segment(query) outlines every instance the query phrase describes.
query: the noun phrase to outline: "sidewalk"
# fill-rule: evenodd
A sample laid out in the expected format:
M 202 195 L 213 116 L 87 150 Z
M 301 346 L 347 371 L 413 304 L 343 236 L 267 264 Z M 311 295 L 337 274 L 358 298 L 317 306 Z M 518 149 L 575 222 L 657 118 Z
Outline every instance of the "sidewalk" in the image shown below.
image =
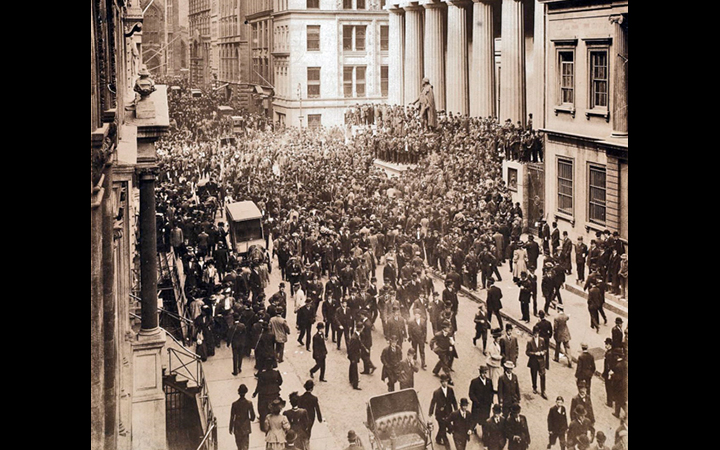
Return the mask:
M 573 362 L 577 363 L 577 357 L 581 352 L 581 343 L 588 343 L 589 351 L 594 357 L 597 366 L 596 375 L 599 376 L 603 369 L 603 361 L 605 353 L 604 340 L 611 336 L 611 330 L 615 325 L 616 317 L 623 317 L 624 323 L 623 329 L 627 324 L 627 302 L 623 305 L 608 298 L 606 302 L 605 310 L 607 318 L 607 325 L 600 316 L 600 333 L 590 328 L 590 320 L 587 304 L 587 293 L 582 291 L 582 286 L 577 286 L 575 274 L 567 276 L 567 281 L 561 293 L 565 314 L 570 317 L 568 324 L 571 336 L 570 346 Z M 539 321 L 539 317 L 531 316 L 531 323 L 521 322 L 522 314 L 519 299 L 520 288 L 514 283 L 508 262 L 498 268 L 503 279 L 495 284 L 503 293 L 501 316 L 516 328 L 531 335 L 533 326 Z M 486 302 L 487 295 L 486 291 L 480 288 L 476 291 L 471 291 L 463 286 L 460 293 L 475 302 Z M 538 291 L 538 311 L 542 309 L 545 303 L 539 288 Z M 557 313 L 555 309 L 551 309 L 547 318 L 552 324 Z M 438 271 L 430 271 L 433 275 L 444 280 L 445 276 Z M 492 328 L 500 327 L 497 319 L 493 317 Z M 537 266 L 542 267 L 545 258 L 541 254 Z M 541 270 L 537 269 L 536 273 L 539 279 L 538 285 L 541 281 Z M 560 364 L 567 364 L 567 360 L 561 355 Z M 555 342 L 551 340 L 550 346 L 553 350 L 554 356 Z M 532 315 L 532 302 L 530 307 Z
M 235 439 L 229 432 L 229 422 L 232 403 L 239 398 L 237 391 L 240 384 L 245 384 L 249 390 L 246 398 L 252 402 L 257 417 L 257 399 L 251 398 L 258 381 L 254 377 L 254 358 L 244 358 L 242 373 L 236 377 L 231 374 L 232 368 L 232 350 L 225 345 L 216 349 L 216 354 L 203 363 L 203 367 L 208 385 L 209 395 L 218 426 L 218 450 L 231 450 L 236 448 Z M 305 379 L 301 379 L 287 362 L 277 367 L 283 378 L 281 397 L 287 401 L 290 393 L 296 391 L 301 394 L 305 392 L 303 385 Z M 313 430 L 311 442 L 312 450 L 336 450 L 336 443 L 326 423 L 320 423 L 316 421 Z M 266 448 L 265 435 L 260 429 L 259 421 L 252 422 L 252 429 L 249 448 L 261 450 Z M 296 350 L 288 347 L 287 352 Z

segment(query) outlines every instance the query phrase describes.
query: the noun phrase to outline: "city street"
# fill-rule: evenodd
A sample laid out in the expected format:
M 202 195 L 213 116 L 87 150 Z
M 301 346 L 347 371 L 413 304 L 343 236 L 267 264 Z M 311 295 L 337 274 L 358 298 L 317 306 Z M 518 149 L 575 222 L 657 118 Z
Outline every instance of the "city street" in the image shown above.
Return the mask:
M 387 385 L 380 380 L 380 354 L 386 345 L 379 318 L 373 336 L 372 360 L 379 369 L 371 376 L 361 374 L 360 391 L 352 390 L 348 380 L 348 362 L 345 343 L 340 351 L 328 341 L 327 375 L 328 383 L 317 382 L 314 394 L 319 397 L 321 410 L 327 423 L 314 425 L 311 443 L 312 450 L 342 449 L 347 446 L 346 437 L 349 430 L 355 430 L 369 449 L 368 432 L 364 425 L 367 399 L 387 392 Z M 522 397 L 522 414 L 527 417 L 532 443 L 529 449 L 546 449 L 548 444 L 547 415 L 557 396 L 562 396 L 569 411 L 571 399 L 577 394 L 573 368 L 551 361 L 551 368 L 547 373 L 547 400 L 533 394 L 530 373 L 524 351 L 529 334 L 516 330 L 519 340 L 520 355 L 515 372 L 519 378 Z M 220 450 L 231 450 L 235 448 L 234 437 L 228 433 L 230 406 L 237 398 L 237 387 L 244 382 L 252 393 L 256 384 L 252 359 L 245 359 L 241 376 L 232 376 L 232 352 L 223 345 L 204 365 L 212 404 L 218 420 Z M 455 361 L 453 377 L 457 399 L 467 398 L 470 381 L 478 375 L 478 367 L 486 362 L 481 348 L 473 347 L 472 340 L 475 334 L 474 318 L 479 304 L 461 293 L 456 341 L 459 359 Z M 569 323 L 573 339 L 571 343 L 574 358 L 579 354 L 581 341 L 586 340 L 595 359 L 598 370 L 602 372 L 603 340 L 610 334 L 616 315 L 608 311 L 608 325 L 601 325 L 601 334 L 591 333 L 585 299 L 564 290 L 562 294 L 568 316 L 572 318 Z M 292 391 L 304 392 L 302 385 L 310 378 L 309 369 L 315 364 L 310 354 L 296 342 L 295 315 L 289 312 L 287 319 L 293 333 L 286 344 L 285 361 L 277 367 L 284 379 L 281 395 L 285 400 Z M 612 438 L 620 421 L 612 416 L 612 409 L 605 405 L 605 391 L 602 378 L 594 377 L 591 395 L 596 419 L 595 428 Z M 415 384 L 426 419 L 433 391 L 439 387 L 439 380 L 431 371 L 438 358 L 426 347 L 428 370 L 416 373 Z M 519 319 L 521 315 L 517 299 L 519 288 L 513 284 L 507 263 L 500 269 L 503 281 L 495 284 L 503 290 L 504 313 Z M 280 273 L 275 259 L 266 294 L 268 298 L 275 293 L 280 282 Z M 250 448 L 265 448 L 264 437 L 256 420 L 250 439 Z M 474 436 L 467 448 L 480 448 L 478 438 Z M 436 278 L 434 282 L 436 292 L 442 292 L 443 283 Z M 379 289 L 382 285 L 382 267 L 378 268 Z M 485 300 L 485 291 L 479 290 L 476 295 Z M 530 327 L 538 321 L 534 317 Z M 492 327 L 498 327 L 494 318 Z M 407 350 L 407 341 L 402 349 Z M 289 299 L 289 309 L 293 302 Z

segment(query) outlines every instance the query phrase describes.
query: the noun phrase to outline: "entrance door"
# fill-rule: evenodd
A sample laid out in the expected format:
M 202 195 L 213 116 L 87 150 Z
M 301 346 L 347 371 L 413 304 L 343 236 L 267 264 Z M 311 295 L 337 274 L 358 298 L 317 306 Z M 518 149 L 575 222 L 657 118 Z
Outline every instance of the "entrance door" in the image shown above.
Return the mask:
M 540 164 L 536 165 L 532 164 L 527 164 L 528 174 L 528 226 L 537 234 L 537 223 L 542 219 L 545 208 L 545 184 L 544 167 Z

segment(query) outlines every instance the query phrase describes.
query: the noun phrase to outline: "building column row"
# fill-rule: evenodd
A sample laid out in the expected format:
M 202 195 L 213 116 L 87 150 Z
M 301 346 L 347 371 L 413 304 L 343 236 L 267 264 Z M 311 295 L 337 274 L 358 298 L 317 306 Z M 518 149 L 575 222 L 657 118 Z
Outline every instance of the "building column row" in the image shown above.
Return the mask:
M 428 78 L 434 90 L 437 109 L 457 114 L 484 117 L 493 116 L 503 121 L 508 119 L 526 125 L 526 82 L 524 8 L 521 0 L 422 0 L 422 3 L 411 1 L 407 6 L 390 8 L 390 90 L 389 99 L 392 104 L 410 104 L 418 98 L 422 88 L 422 77 Z M 502 7 L 502 68 L 500 80 L 496 80 L 495 53 L 495 41 L 493 19 L 495 6 Z M 468 52 L 469 35 L 467 15 L 472 4 L 472 28 L 473 44 L 471 65 Z M 500 111 L 497 111 L 496 85 L 500 82 Z

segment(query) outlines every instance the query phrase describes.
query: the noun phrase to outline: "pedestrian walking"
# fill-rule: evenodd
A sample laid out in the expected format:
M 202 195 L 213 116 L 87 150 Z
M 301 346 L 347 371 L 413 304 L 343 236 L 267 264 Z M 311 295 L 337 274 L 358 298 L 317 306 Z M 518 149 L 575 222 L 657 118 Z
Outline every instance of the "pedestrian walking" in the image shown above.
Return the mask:
M 429 412 L 429 417 L 435 416 L 438 425 L 435 443 L 446 446 L 448 445 L 447 432 L 447 420 L 449 416 L 458 406 L 453 388 L 449 386 L 449 378 L 445 375 L 441 375 L 441 387 L 434 391 Z
M 483 423 L 482 432 L 482 444 L 489 450 L 501 450 L 505 448 L 507 441 L 505 430 L 506 419 L 502 415 L 502 407 L 498 404 L 494 404 L 492 411 L 492 416 Z
M 558 313 L 554 320 L 554 338 L 556 343 L 554 359 L 555 362 L 560 362 L 560 356 L 561 350 L 567 359 L 569 368 L 573 368 L 570 346 L 571 336 L 569 328 L 567 324 L 570 318 L 565 314 L 563 305 L 558 305 L 557 309 Z
M 312 393 L 316 384 L 311 380 L 307 380 L 304 385 L 305 393 L 298 398 L 298 407 L 307 410 L 309 420 L 308 435 L 308 439 L 310 439 L 316 418 L 317 417 L 318 422 L 323 423 L 323 418 L 319 404 L 319 399 Z
M 521 407 L 519 403 L 514 403 L 510 409 L 510 414 L 507 419 L 505 425 L 505 431 L 508 441 L 508 450 L 527 450 L 531 443 L 531 439 L 526 417 L 520 414 L 521 410 Z
M 280 308 L 276 310 L 275 316 L 270 319 L 269 327 L 274 337 L 275 343 L 275 350 L 278 363 L 284 363 L 284 348 L 288 340 L 288 336 L 291 332 L 287 321 L 282 316 L 284 310 Z
M 251 424 L 256 418 L 253 406 L 251 402 L 244 397 L 248 393 L 248 389 L 245 384 L 241 384 L 238 389 L 239 399 L 232 404 L 230 418 L 229 429 L 229 433 L 234 436 L 238 450 L 249 450 L 249 436 L 252 432 L 251 428 Z
M 266 435 L 265 439 L 266 445 L 266 450 L 284 450 L 286 445 L 286 433 L 292 428 L 287 417 L 280 413 L 285 406 L 286 402 L 279 398 L 275 398 L 268 406 L 269 411 L 261 420 L 261 429 L 264 429 Z
M 538 393 L 537 389 L 538 385 L 537 380 L 539 375 L 541 388 L 541 397 L 547 400 L 546 389 L 546 357 L 548 350 L 547 342 L 544 338 L 540 336 L 540 329 L 536 327 L 533 332 L 533 336 L 528 342 L 526 348 L 526 354 L 528 357 L 528 368 L 530 368 L 534 395 Z
M 490 416 L 491 409 L 493 402 L 495 390 L 492 380 L 488 377 L 489 373 L 488 367 L 484 365 L 479 367 L 479 376 L 471 381 L 468 394 L 469 398 L 472 403 L 472 417 L 474 424 L 482 426 Z
M 460 408 L 449 415 L 447 421 L 448 428 L 452 435 L 456 450 L 465 450 L 473 431 L 474 423 L 470 413 L 468 410 L 469 400 L 463 397 L 460 402 Z
M 360 359 L 361 359 L 362 345 L 360 334 L 363 328 L 362 324 L 358 324 L 348 343 L 348 358 L 350 362 L 349 373 L 349 377 L 350 383 L 355 390 L 362 390 L 359 386 L 359 378 L 358 367 Z
M 588 351 L 589 347 L 587 343 L 581 343 L 582 352 L 578 358 L 575 376 L 577 381 L 579 387 L 582 381 L 586 387 L 589 394 L 591 391 L 591 382 L 596 370 L 596 366 L 594 358 Z
M 503 321 L 500 312 L 503 307 L 501 300 L 503 296 L 502 292 L 499 288 L 495 286 L 495 280 L 491 278 L 488 280 L 487 297 L 486 301 L 487 305 L 487 319 L 489 324 L 492 324 L 492 316 L 495 315 L 499 324 L 500 328 L 503 328 Z
M 414 379 L 415 373 L 419 372 L 420 368 L 419 361 L 418 363 L 416 352 L 412 347 L 407 352 L 407 357 L 399 363 L 398 372 L 398 379 L 400 390 L 409 389 L 414 388 Z
M 326 338 L 324 334 L 324 328 L 325 326 L 323 322 L 317 324 L 317 332 L 313 338 L 312 344 L 313 358 L 316 364 L 310 371 L 311 377 L 313 377 L 320 370 L 320 382 L 327 382 L 326 377 L 326 356 L 327 358 Z
M 504 363 L 504 374 L 499 378 L 497 390 L 499 402 L 502 407 L 504 416 L 508 418 L 513 405 L 520 402 L 521 397 L 518 377 L 513 372 L 515 365 L 512 361 L 508 361 Z
M 567 446 L 567 441 L 566 436 L 568 428 L 568 416 L 566 407 L 564 405 L 564 400 L 562 396 L 558 396 L 556 400 L 556 404 L 550 408 L 547 419 L 549 438 L 549 443 L 547 448 L 550 449 L 559 441 L 561 450 L 565 450 Z

